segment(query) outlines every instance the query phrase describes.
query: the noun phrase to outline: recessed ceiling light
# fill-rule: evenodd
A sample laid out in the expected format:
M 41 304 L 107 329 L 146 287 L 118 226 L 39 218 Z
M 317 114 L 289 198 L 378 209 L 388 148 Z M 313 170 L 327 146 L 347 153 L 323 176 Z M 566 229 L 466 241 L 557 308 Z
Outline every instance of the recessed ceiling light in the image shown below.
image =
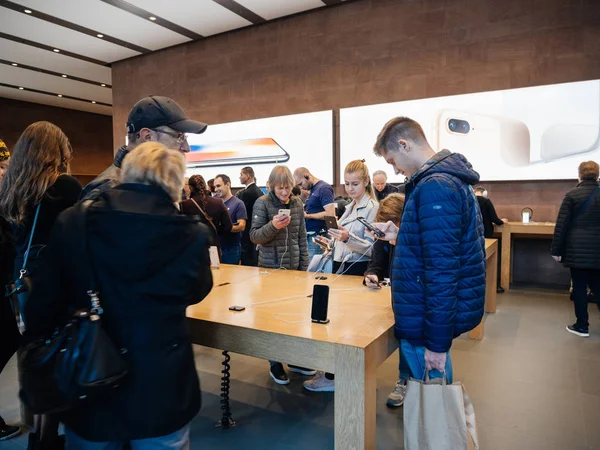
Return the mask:
M 96 101 L 91 101 L 91 103 L 96 104 Z
M 156 21 L 158 19 L 156 17 L 152 16 L 148 18 L 152 21 Z
M 23 87 L 19 87 L 19 90 L 24 90 L 24 88 Z
M 103 38 L 105 36 L 102 34 L 97 34 L 98 39 L 99 38 Z
M 58 53 L 61 51 L 58 49 L 53 49 L 54 52 Z
M 63 95 L 62 94 L 58 94 L 58 97 L 63 97 Z
M 31 14 L 33 12 L 31 10 L 27 9 L 26 9 L 23 11 L 27 14 Z
M 63 74 L 62 76 L 63 78 L 67 78 L 67 75 Z
M 17 66 L 19 65 L 16 63 L 12 63 L 11 65 L 16 67 Z
M 106 87 L 106 84 L 102 84 L 99 86 L 103 87 Z

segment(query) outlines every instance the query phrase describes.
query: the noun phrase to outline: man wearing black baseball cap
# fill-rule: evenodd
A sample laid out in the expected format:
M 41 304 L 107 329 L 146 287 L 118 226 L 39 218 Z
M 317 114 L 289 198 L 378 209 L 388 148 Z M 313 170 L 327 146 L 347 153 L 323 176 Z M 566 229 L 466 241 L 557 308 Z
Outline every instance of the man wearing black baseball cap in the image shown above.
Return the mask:
M 119 149 L 111 166 L 85 187 L 81 195 L 82 200 L 92 200 L 106 190 L 118 184 L 121 164 L 128 153 L 140 144 L 150 141 L 157 141 L 172 149 L 185 153 L 189 153 L 190 149 L 185 133 L 202 134 L 207 128 L 206 124 L 189 119 L 181 107 L 172 99 L 160 96 L 149 96 L 138 101 L 133 107 L 129 114 L 126 127 L 127 135 L 127 144 Z

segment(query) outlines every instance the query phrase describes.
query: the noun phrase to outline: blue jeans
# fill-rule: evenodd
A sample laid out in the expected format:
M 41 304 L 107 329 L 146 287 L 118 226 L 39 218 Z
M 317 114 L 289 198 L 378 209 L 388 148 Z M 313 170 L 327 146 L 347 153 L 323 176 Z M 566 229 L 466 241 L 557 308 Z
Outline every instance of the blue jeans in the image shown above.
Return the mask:
M 401 340 L 400 347 L 401 356 L 400 357 L 400 379 L 406 380 L 410 378 L 421 379 L 421 380 L 425 378 L 426 367 L 424 357 L 426 348 L 423 346 L 415 346 L 405 340 Z M 446 378 L 448 383 L 451 384 L 453 379 L 453 373 L 450 352 L 447 352 L 445 371 Z M 436 370 L 431 370 L 429 373 L 430 378 L 442 378 L 443 374 Z
M 239 245 L 228 248 L 222 247 L 221 250 L 221 263 L 225 264 L 229 264 L 238 265 L 240 261 L 241 257 L 241 245 L 237 244 Z
M 189 424 L 181 429 L 171 434 L 159 437 L 130 441 L 131 450 L 189 450 Z M 93 442 L 85 440 L 69 429 L 65 427 L 66 443 L 66 450 L 123 450 L 125 443 L 121 442 Z
M 323 253 L 323 249 L 318 245 L 313 242 L 312 239 L 319 235 L 315 232 L 308 232 L 307 235 L 307 244 L 308 258 L 309 262 L 312 260 L 313 256 L 318 255 Z

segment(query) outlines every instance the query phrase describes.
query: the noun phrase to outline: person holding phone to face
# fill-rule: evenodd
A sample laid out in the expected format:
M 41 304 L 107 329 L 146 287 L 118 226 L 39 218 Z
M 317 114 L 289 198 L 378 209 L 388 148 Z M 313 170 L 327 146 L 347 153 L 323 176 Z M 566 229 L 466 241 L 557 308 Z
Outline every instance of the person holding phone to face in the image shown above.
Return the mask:
M 250 238 L 254 244 L 259 245 L 258 260 L 258 266 L 268 268 L 306 271 L 309 264 L 307 248 L 306 227 L 304 217 L 304 208 L 300 198 L 292 195 L 292 189 L 295 184 L 292 174 L 286 166 L 278 165 L 273 168 L 268 180 L 270 192 L 256 200 L 253 208 L 252 226 L 250 232 Z M 281 362 L 271 361 L 270 376 L 277 384 L 286 385 L 290 382 Z M 289 365 L 289 370 L 305 375 L 314 375 L 316 371 L 309 369 Z

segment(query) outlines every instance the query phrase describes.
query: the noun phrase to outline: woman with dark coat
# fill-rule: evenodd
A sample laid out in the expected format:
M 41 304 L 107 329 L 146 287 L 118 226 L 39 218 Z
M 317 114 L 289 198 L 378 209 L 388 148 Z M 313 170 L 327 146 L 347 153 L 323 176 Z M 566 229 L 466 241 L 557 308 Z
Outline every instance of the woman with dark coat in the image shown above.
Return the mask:
M 214 239 L 211 245 L 219 246 L 219 242 L 218 237 L 231 232 L 233 225 L 229 213 L 222 199 L 213 197 L 208 189 L 204 178 L 200 175 L 194 175 L 189 178 L 188 184 L 190 189 L 191 197 L 181 203 L 181 211 L 185 214 L 191 216 L 200 216 L 202 222 L 215 230 L 212 234 Z
M 20 337 L 16 321 L 9 302 L 4 299 L 2 294 L 5 285 L 9 284 L 13 279 L 13 270 L 15 254 L 13 234 L 10 225 L 4 218 L 0 216 L 0 328 L 0 374 L 19 347 Z M 19 435 L 22 430 L 19 426 L 5 424 L 4 418 L 0 417 L 0 441 L 6 440 Z M 10 153 L 4 142 L 0 138 L 0 185 L 4 175 L 8 169 L 10 157 Z
M 26 269 L 34 290 L 43 270 L 41 265 L 46 257 L 45 249 L 55 222 L 59 214 L 77 202 L 82 189 L 78 180 L 68 175 L 72 151 L 69 141 L 60 128 L 49 122 L 36 122 L 26 128 L 14 147 L 10 164 L 0 187 L 0 213 L 11 225 L 13 231 L 16 250 L 16 257 L 14 263 L 13 280 L 17 278 L 22 267 L 30 236 L 33 230 L 33 238 Z M 64 440 L 58 436 L 58 422 L 51 416 L 34 416 L 34 431 L 29 436 L 29 450 L 40 449 L 60 449 L 64 447 Z M 32 224 L 39 206 L 39 213 L 35 231 Z M 28 326 L 26 314 L 24 326 Z
M 130 371 L 121 385 L 104 398 L 91 400 L 59 416 L 65 426 L 68 450 L 80 450 L 103 448 L 119 448 L 129 441 L 135 449 L 140 439 L 150 448 L 188 449 L 189 443 L 189 423 L 200 409 L 200 390 L 186 318 L 186 307 L 201 301 L 211 291 L 212 283 L 205 226 L 199 223 L 198 218 L 181 215 L 175 203 L 181 199 L 185 167 L 184 156 L 156 142 L 148 142 L 129 153 L 123 164 L 120 185 L 103 193 L 84 210 L 81 204 L 59 216 L 49 244 L 48 261 L 38 288 L 33 291 L 26 309 L 30 337 L 44 335 L 68 319 L 70 311 L 89 307 L 88 281 L 81 269 L 92 261 L 100 293 L 103 327 L 117 347 L 122 349 Z M 80 245 L 83 219 L 90 250 L 86 253 Z
M 599 165 L 591 160 L 580 164 L 579 169 L 579 183 L 577 187 L 567 192 L 564 198 L 558 214 L 551 250 L 551 254 L 556 261 L 561 262 L 570 269 L 573 286 L 572 296 L 575 308 L 576 324 L 566 326 L 567 331 L 582 337 L 588 337 L 589 333 L 587 288 L 597 297 L 600 292 L 600 189 L 598 181 L 600 169 Z

